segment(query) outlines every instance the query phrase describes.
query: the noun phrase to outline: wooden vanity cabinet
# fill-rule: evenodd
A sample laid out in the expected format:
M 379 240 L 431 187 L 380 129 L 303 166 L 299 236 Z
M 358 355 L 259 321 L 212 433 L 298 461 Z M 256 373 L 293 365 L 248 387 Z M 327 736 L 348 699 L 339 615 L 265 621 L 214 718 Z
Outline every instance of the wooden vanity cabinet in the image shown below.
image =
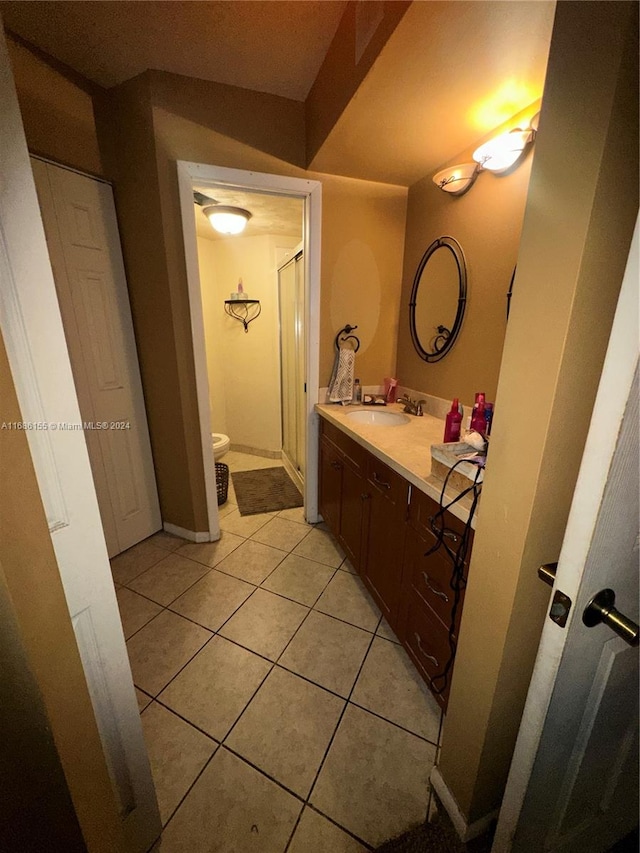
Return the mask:
M 456 610 L 451 639 L 449 635 L 453 616 L 454 594 L 450 583 L 454 565 L 442 545 L 435 550 L 438 540 L 435 532 L 444 523 L 445 542 L 456 552 L 466 525 L 447 511 L 440 519 L 438 503 L 425 494 L 414 488 L 411 498 L 406 538 L 403 583 L 398 635 L 415 664 L 433 691 L 436 699 L 442 707 L 446 708 L 453 669 L 451 665 L 446 680 L 438 679 L 432 686 L 431 679 L 442 673 L 456 645 L 464 601 L 464 589 L 462 589 Z M 473 534 L 472 532 L 462 573 L 466 581 Z
M 410 488 L 405 479 L 324 418 L 320 418 L 319 507 L 324 519 L 337 539 L 442 708 L 446 709 L 453 669 L 451 665 L 445 684 L 437 679 L 455 649 L 464 600 L 464 588 L 459 598 L 453 629 L 450 636 L 454 593 L 450 586 L 453 565 L 443 546 L 436 549 L 438 525 L 444 524 L 445 541 L 456 551 L 467 526 L 448 511 L 441 516 L 438 503 L 415 487 Z M 473 535 L 471 531 L 462 576 L 467 578 Z
M 340 544 L 354 568 L 360 572 L 361 566 L 362 533 L 363 527 L 363 505 L 366 499 L 365 476 L 365 466 L 367 451 L 327 421 L 320 418 L 319 489 L 319 509 L 325 521 Z
M 406 525 L 408 494 L 408 484 L 406 480 L 372 455 L 367 455 L 367 497 L 364 513 L 364 526 L 363 557 L 361 574 L 366 585 L 392 628 L 396 631 L 397 627 L 402 585 L 403 557 Z

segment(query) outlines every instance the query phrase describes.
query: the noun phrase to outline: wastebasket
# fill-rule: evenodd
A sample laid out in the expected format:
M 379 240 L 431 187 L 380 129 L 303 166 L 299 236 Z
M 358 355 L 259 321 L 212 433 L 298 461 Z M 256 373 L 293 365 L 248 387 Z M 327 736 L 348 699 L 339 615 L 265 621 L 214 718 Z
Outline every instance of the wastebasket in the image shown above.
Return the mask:
M 228 464 L 216 462 L 215 467 L 217 495 L 217 502 L 219 506 L 227 502 L 229 478 L 229 469 Z

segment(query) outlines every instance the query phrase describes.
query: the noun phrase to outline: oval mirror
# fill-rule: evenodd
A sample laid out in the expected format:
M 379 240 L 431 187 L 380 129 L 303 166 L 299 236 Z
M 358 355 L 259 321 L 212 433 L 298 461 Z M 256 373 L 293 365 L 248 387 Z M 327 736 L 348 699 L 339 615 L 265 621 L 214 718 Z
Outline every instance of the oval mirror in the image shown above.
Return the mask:
M 466 303 L 467 275 L 464 253 L 459 243 L 452 237 L 444 236 L 436 240 L 428 247 L 421 260 L 414 279 L 410 302 L 410 326 L 412 339 L 418 355 L 427 362 L 436 362 L 443 358 L 452 347 L 460 331 Z

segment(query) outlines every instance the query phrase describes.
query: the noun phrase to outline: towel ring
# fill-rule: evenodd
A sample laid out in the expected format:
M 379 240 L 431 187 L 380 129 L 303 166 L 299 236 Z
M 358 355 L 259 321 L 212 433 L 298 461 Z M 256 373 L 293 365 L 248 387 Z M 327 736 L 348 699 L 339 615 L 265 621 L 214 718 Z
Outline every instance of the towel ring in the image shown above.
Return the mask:
M 359 327 L 347 324 L 346 326 L 337 333 L 334 343 L 336 350 L 340 350 L 340 343 L 349 340 L 355 341 L 354 351 L 357 352 L 360 347 L 360 340 L 355 335 L 349 334 Z M 343 334 L 347 336 L 341 338 Z

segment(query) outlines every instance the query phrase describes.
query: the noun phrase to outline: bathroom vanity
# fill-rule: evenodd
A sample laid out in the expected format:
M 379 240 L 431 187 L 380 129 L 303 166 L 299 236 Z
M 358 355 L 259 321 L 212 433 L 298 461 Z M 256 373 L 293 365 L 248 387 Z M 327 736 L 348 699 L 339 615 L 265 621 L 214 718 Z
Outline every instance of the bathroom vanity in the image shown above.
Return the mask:
M 431 474 L 431 445 L 442 441 L 443 421 L 428 415 L 403 418 L 393 425 L 363 422 L 363 407 L 319 405 L 315 408 L 320 416 L 319 505 L 323 517 L 441 706 L 446 709 L 452 669 L 443 688 L 443 680 L 432 681 L 444 668 L 455 646 L 464 598 L 463 590 L 456 611 L 452 643 L 449 635 L 454 597 L 449 584 L 453 566 L 442 547 L 425 556 L 437 542 L 439 501 L 443 482 Z M 448 544 L 455 550 L 469 518 L 471 498 L 467 496 L 442 517 Z M 473 535 L 472 530 L 463 570 L 466 579 Z M 385 406 L 385 413 L 402 413 L 401 405 Z M 450 500 L 458 493 L 452 490 L 444 498 Z

